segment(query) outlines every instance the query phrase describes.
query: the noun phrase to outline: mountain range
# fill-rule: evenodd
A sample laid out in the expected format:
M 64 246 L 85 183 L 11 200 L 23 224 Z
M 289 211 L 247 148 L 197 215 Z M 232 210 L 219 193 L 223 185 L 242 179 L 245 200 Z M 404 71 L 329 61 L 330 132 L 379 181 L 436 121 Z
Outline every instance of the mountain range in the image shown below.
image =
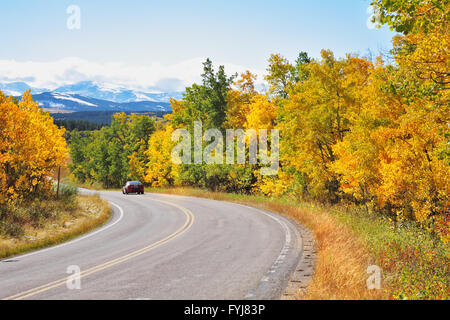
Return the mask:
M 140 111 L 163 111 L 170 112 L 171 108 L 169 102 L 169 98 L 182 99 L 182 92 L 164 92 L 154 91 L 148 92 L 109 85 L 101 85 L 92 81 L 84 81 L 73 84 L 64 85 L 52 90 L 43 88 L 34 88 L 23 82 L 0 83 L 0 89 L 4 94 L 19 97 L 27 90 L 30 89 L 33 96 L 33 100 L 38 103 L 41 108 L 49 109 L 54 112 L 63 111 L 125 111 L 129 112 Z

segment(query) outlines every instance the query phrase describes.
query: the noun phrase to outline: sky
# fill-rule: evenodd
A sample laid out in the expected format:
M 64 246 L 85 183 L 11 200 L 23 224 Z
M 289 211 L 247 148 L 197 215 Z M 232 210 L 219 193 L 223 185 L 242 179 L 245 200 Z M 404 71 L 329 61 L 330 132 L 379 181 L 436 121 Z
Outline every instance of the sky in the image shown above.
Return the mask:
M 267 67 L 267 60 L 271 53 L 280 53 L 293 62 L 300 51 L 305 51 L 314 58 L 320 58 L 320 49 L 331 49 L 338 58 L 348 53 L 367 54 L 369 50 L 375 55 L 391 48 L 391 39 L 394 34 L 386 27 L 378 29 L 367 23 L 370 16 L 370 0 L 258 0 L 158 0 L 69 0 L 2 0 L 0 11 L 0 82 L 22 80 L 35 86 L 52 88 L 58 85 L 88 80 L 130 87 L 149 88 L 158 88 L 162 91 L 176 91 L 199 80 L 202 69 L 201 62 L 209 57 L 215 65 L 224 65 L 227 73 L 241 72 L 247 69 L 259 75 L 260 82 Z M 67 11 L 72 4 L 80 9 L 80 19 L 74 19 L 76 11 Z M 74 27 L 79 20 L 79 29 L 67 27 Z

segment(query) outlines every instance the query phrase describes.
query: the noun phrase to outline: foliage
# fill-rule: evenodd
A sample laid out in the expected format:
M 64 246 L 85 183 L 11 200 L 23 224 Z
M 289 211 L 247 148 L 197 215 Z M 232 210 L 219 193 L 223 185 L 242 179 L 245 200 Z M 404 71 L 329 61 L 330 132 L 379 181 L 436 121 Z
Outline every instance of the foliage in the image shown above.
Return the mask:
M 119 187 L 123 185 L 127 179 L 140 180 L 144 180 L 144 172 L 142 169 L 148 161 L 144 153 L 147 148 L 149 138 L 155 127 L 154 121 L 150 117 L 133 114 L 128 116 L 124 113 L 118 113 L 113 116 L 113 120 L 111 126 L 105 127 L 98 131 L 85 133 L 73 132 L 70 141 L 71 146 L 70 153 L 72 160 L 70 166 L 73 178 L 77 181 L 82 183 L 94 181 L 99 181 L 106 187 Z
M 32 199 L 28 199 L 24 201 L 12 200 L 0 207 L 0 236 L 2 234 L 13 237 L 18 237 L 23 236 L 25 226 L 29 225 L 33 227 L 38 228 L 47 221 L 57 218 L 60 212 L 73 212 L 77 205 L 77 199 L 76 197 L 77 191 L 76 187 L 71 186 L 61 185 L 59 202 L 53 199 L 42 195 Z
M 187 89 L 184 98 L 180 101 L 171 100 L 173 113 L 169 118 L 172 120 L 171 125 L 176 128 L 180 127 L 187 128 L 192 134 L 194 121 L 202 121 L 203 130 L 215 127 L 224 133 L 226 128 L 245 128 L 249 126 L 248 120 L 249 114 L 253 115 L 252 121 L 258 122 L 261 114 L 261 107 L 272 107 L 272 112 L 264 115 L 269 117 L 269 123 L 276 115 L 274 108 L 263 96 L 257 94 L 254 85 L 255 76 L 248 71 L 242 74 L 240 79 L 235 82 L 237 89 L 232 89 L 231 85 L 235 76 L 227 77 L 222 65 L 216 73 L 211 62 L 208 58 L 204 64 L 204 72 L 202 76 L 202 85 L 195 84 Z M 178 167 L 172 164 L 163 163 L 159 164 L 154 163 L 155 167 L 164 173 L 162 179 L 165 185 L 182 184 L 209 188 L 211 190 L 219 190 L 249 193 L 252 189 L 256 180 L 253 165 L 243 165 L 235 166 L 227 164 L 197 164 L 189 165 L 183 164 Z M 149 175 L 147 181 L 153 181 L 152 185 L 162 185 L 158 178 L 154 176 L 156 169 L 148 168 Z M 147 154 L 153 159 L 158 159 L 158 153 L 161 148 L 157 146 L 155 151 L 150 147 Z M 170 134 L 166 135 L 155 133 L 156 141 L 160 138 L 171 139 Z M 161 167 L 172 170 L 172 174 L 167 174 Z M 175 145 L 166 141 L 162 146 Z M 163 157 L 163 161 L 170 161 L 170 157 Z M 170 150 L 165 150 L 166 155 L 170 155 Z
M 186 92 L 183 99 L 179 102 L 172 105 L 173 113 L 172 122 L 175 127 L 182 126 L 186 126 L 191 129 L 194 121 L 202 121 L 205 128 L 221 128 L 226 119 L 227 101 L 227 94 L 234 77 L 227 77 L 222 65 L 216 73 L 214 70 L 211 62 L 208 58 L 204 64 L 204 72 L 202 75 L 202 85 L 195 84 L 190 87 L 186 88 Z
M 176 167 L 171 160 L 171 150 L 175 144 L 171 140 L 171 136 L 174 129 L 169 125 L 164 130 L 156 131 L 150 138 L 148 142 L 148 148 L 144 151 L 146 158 L 148 161 L 146 165 L 142 167 L 145 171 L 144 181 L 151 186 L 159 187 L 164 186 L 173 185 L 176 177 Z
M 339 177 L 332 169 L 332 165 L 337 158 L 332 146 L 344 139 L 345 135 L 350 131 L 351 121 L 351 114 L 360 111 L 359 90 L 363 89 L 366 83 L 371 64 L 363 59 L 351 56 L 337 60 L 330 51 L 322 51 L 322 62 L 312 61 L 305 68 L 309 74 L 306 80 L 293 84 L 287 101 L 283 101 L 283 106 L 280 110 L 280 121 L 279 126 L 283 133 L 281 148 L 282 159 L 286 165 L 304 173 L 307 181 L 308 191 L 312 196 L 336 202 L 340 199 Z
M 48 178 L 57 167 L 64 165 L 67 157 L 66 141 L 63 137 L 64 130 L 57 127 L 48 113 L 40 111 L 38 105 L 34 103 L 29 91 L 24 93 L 20 102 L 15 103 L 11 97 L 5 97 L 0 91 L 0 205 L 10 202 L 30 200 L 43 195 L 48 195 L 51 190 L 52 181 Z
M 384 24 L 388 24 L 391 28 L 398 32 L 405 34 L 413 33 L 419 30 L 427 32 L 448 17 L 448 10 L 449 0 L 398 0 L 394 1 L 390 0 L 374 0 L 372 3 L 380 14 L 380 22 Z
M 284 58 L 279 54 L 272 54 L 268 60 L 269 66 L 267 69 L 268 74 L 265 76 L 265 80 L 270 84 L 270 93 L 276 95 L 274 97 L 287 98 L 291 89 L 292 84 L 305 80 L 308 76 L 308 72 L 304 68 L 304 66 L 310 63 L 311 59 L 306 52 L 300 52 L 295 64 L 296 65 L 291 64 L 288 60 Z

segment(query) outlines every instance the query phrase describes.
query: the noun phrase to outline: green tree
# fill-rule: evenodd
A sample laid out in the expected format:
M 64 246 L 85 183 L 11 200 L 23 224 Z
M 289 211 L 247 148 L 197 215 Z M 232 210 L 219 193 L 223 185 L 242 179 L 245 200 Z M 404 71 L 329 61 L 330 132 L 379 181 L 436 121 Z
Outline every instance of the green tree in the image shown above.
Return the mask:
M 132 114 L 128 116 L 124 113 L 118 113 L 113 116 L 111 126 L 102 128 L 101 130 L 81 135 L 80 133 L 74 132 L 71 138 L 71 149 L 72 163 L 71 165 L 72 173 L 75 179 L 82 182 L 90 182 L 97 181 L 107 188 L 112 187 L 119 187 L 128 179 L 139 179 L 143 178 L 143 171 L 138 171 L 137 168 L 145 167 L 146 163 L 145 151 L 148 145 L 149 138 L 155 129 L 154 121 L 150 117 L 143 115 Z
M 204 72 L 202 75 L 202 85 L 194 84 L 190 87 L 186 88 L 186 92 L 181 102 L 180 108 L 175 108 L 173 116 L 173 122 L 175 126 L 183 126 L 192 129 L 194 121 L 203 121 L 203 128 L 221 128 L 226 119 L 227 103 L 227 95 L 236 76 L 228 77 L 225 73 L 224 66 L 220 66 L 217 72 L 214 71 L 211 60 L 207 59 L 204 63 Z

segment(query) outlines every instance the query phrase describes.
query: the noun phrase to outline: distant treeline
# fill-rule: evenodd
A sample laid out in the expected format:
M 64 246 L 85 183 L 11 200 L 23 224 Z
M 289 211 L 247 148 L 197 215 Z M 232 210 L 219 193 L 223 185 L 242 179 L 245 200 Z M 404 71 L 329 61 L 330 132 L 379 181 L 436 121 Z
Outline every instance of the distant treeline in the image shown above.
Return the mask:
M 116 111 L 82 111 L 84 112 L 62 113 L 57 113 L 51 114 L 55 120 L 78 121 L 78 124 L 74 123 L 72 124 L 75 126 L 79 124 L 80 126 L 82 122 L 87 122 L 99 125 L 99 129 L 103 125 L 110 125 L 112 120 L 112 115 L 119 113 Z M 147 112 L 145 113 L 139 112 L 139 114 L 146 114 L 150 116 L 155 116 L 161 118 L 169 112 L 163 111 L 155 111 L 153 112 Z M 131 114 L 130 112 L 126 112 L 127 115 Z M 85 129 L 88 130 L 96 130 L 94 129 Z M 70 130 L 72 129 L 68 129 L 66 126 L 66 129 Z
M 54 122 L 58 127 L 63 127 L 68 131 L 78 130 L 79 131 L 92 131 L 101 129 L 101 127 L 107 125 L 105 124 L 99 124 L 91 122 L 80 120 L 55 119 Z

